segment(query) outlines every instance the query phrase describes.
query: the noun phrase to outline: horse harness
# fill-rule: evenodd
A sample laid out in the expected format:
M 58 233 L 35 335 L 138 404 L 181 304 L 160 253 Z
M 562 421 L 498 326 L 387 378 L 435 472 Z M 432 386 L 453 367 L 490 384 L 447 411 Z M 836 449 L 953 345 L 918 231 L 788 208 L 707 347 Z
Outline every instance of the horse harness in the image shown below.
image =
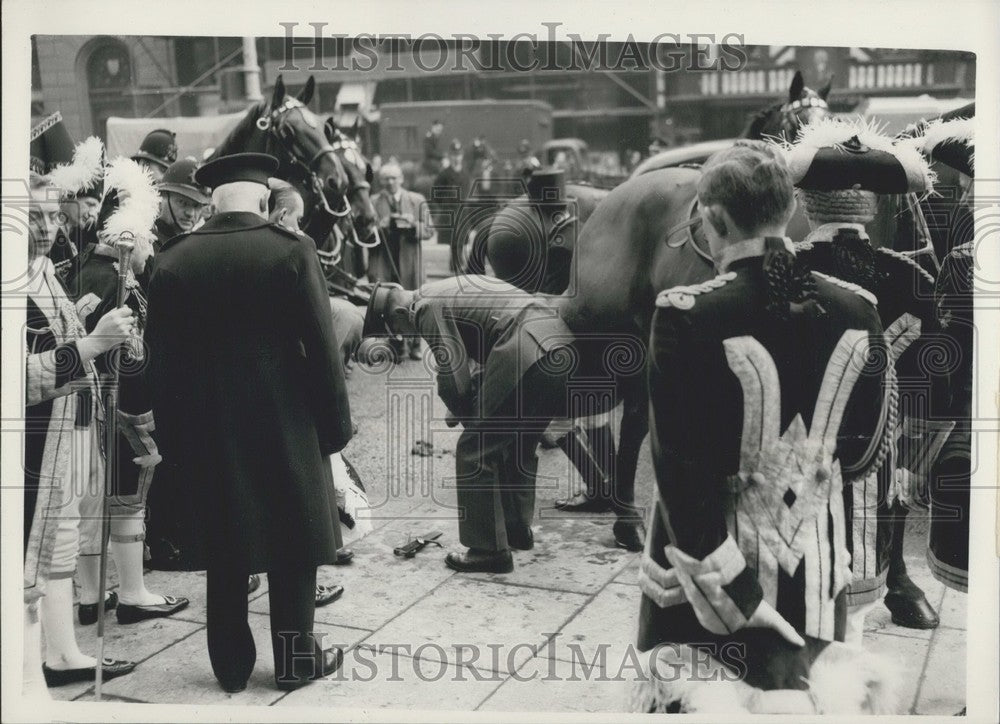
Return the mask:
M 715 261 L 708 249 L 707 240 L 703 234 L 696 233 L 700 228 L 701 220 L 698 210 L 697 197 L 690 202 L 686 220 L 675 225 L 668 230 L 665 235 L 665 243 L 670 248 L 679 248 L 689 243 L 692 248 L 701 258 L 714 267 Z
M 292 164 L 301 169 L 311 184 L 320 204 L 326 212 L 340 219 L 352 211 L 345 195 L 341 196 L 344 201 L 344 210 L 333 210 L 329 205 L 323 191 L 323 185 L 315 170 L 319 161 L 329 155 L 335 155 L 335 148 L 327 142 L 323 143 L 315 154 L 306 162 L 300 159 L 295 152 L 295 130 L 284 122 L 285 117 L 293 110 L 297 110 L 308 125 L 314 125 L 303 113 L 304 104 L 297 99 L 289 97 L 279 106 L 259 117 L 256 122 L 256 128 L 269 134 L 287 154 Z

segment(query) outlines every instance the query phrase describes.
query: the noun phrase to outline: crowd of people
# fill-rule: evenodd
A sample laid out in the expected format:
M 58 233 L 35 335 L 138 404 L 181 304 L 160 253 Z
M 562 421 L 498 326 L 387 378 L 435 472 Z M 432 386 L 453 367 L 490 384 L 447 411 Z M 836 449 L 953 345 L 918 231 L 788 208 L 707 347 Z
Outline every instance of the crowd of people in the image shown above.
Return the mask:
M 337 670 L 344 653 L 313 638 L 314 607 L 334 601 L 344 589 L 316 585 L 316 566 L 350 562 L 341 531 L 342 451 L 354 434 L 345 368 L 363 338 L 387 338 L 398 361 L 430 346 L 449 425 L 463 427 L 455 454 L 461 545 L 444 560 L 456 572 L 510 573 L 517 551 L 532 550 L 538 446 L 553 419 L 569 419 L 567 386 L 602 361 L 565 326 L 559 296 L 532 294 L 493 277 L 460 275 L 425 284 L 420 244 L 434 234 L 425 198 L 404 188 L 404 172 L 391 160 L 379 167 L 380 189 L 373 199 L 382 242 L 369 253 L 367 308 L 330 298 L 314 243 L 299 229 L 304 206 L 295 186 L 275 179 L 279 161 L 267 154 L 241 153 L 209 160 L 178 159 L 170 131 L 156 131 L 131 158 L 106 160 L 97 138 L 76 146 L 71 160 L 33 173 L 29 265 L 34 273 L 27 328 L 25 486 L 25 684 L 31 690 L 131 672 L 135 663 L 113 658 L 98 662 L 77 647 L 73 623 L 74 575 L 80 587 L 78 619 L 93 624 L 100 596 L 122 624 L 171 615 L 189 605 L 185 597 L 145 589 L 143 563 L 175 570 L 207 570 L 208 653 L 219 685 L 229 693 L 245 689 L 257 655 L 247 622 L 247 594 L 267 572 L 276 686 L 291 690 Z M 938 273 L 868 232 L 884 199 L 926 196 L 935 183 L 932 160 L 972 177 L 971 120 L 958 119 L 916 127 L 906 138 L 891 139 L 862 124 L 829 121 L 804 128 L 793 144 L 740 141 L 706 161 L 697 188 L 699 217 L 718 276 L 700 284 L 664 289 L 657 296 L 647 362 L 655 487 L 641 546 L 639 648 L 686 677 L 648 678 L 632 704 L 640 711 L 697 711 L 700 683 L 717 680 L 719 646 L 744 645 L 747 666 L 731 697 L 736 711 L 892 712 L 892 678 L 862 646 L 865 615 L 882 600 L 898 626 L 933 628 L 938 616 L 906 572 L 901 543 L 908 509 L 968 510 L 970 463 L 972 242 L 950 248 Z M 934 518 L 927 547 L 930 570 L 947 585 L 965 591 L 968 562 L 968 515 Z M 460 146 L 441 150 L 439 122 L 425 138 L 425 165 L 438 176 L 461 169 Z M 105 593 L 97 572 L 101 516 L 110 515 L 110 550 L 120 577 L 118 593 Z M 928 368 L 929 346 L 946 336 L 960 353 L 944 371 Z M 118 427 L 117 459 L 105 460 L 99 437 L 113 414 Z M 574 457 L 588 491 L 605 484 L 600 466 Z M 798 203 L 813 230 L 801 240 L 786 235 Z M 526 178 L 541 170 L 529 146 L 521 148 Z M 848 680 L 859 701 L 843 701 L 835 691 Z M 117 410 L 107 406 L 109 388 L 117 391 Z M 576 369 L 558 362 L 575 350 Z

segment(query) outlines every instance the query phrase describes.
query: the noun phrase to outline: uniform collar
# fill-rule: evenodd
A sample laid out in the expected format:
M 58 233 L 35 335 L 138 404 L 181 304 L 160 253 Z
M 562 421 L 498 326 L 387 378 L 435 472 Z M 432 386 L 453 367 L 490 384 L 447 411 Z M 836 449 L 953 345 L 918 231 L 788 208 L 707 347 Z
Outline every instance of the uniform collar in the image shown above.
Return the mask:
M 869 240 L 868 232 L 863 224 L 848 222 L 830 222 L 821 225 L 808 234 L 804 240 L 807 242 L 831 242 L 837 235 L 841 231 L 845 229 L 855 230 L 862 239 Z
M 216 213 L 198 228 L 187 233 L 197 234 L 202 233 L 210 233 L 218 230 L 222 227 L 233 227 L 244 229 L 258 228 L 269 225 L 269 220 L 253 212 L 239 211 Z
M 732 264 L 744 259 L 763 256 L 765 251 L 766 237 L 754 237 L 730 245 L 721 250 L 718 256 L 715 260 L 718 273 L 725 273 Z M 783 240 L 785 247 L 790 253 L 794 254 L 794 247 L 790 239 L 784 236 Z

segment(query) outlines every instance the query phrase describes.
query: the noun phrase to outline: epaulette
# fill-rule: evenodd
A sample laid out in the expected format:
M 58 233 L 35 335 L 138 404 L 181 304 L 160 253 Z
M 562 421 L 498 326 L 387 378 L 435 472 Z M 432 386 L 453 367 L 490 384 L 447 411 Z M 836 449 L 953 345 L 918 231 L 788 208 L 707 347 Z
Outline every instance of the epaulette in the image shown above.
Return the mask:
M 931 274 L 910 257 L 896 250 L 885 247 L 876 247 L 877 252 L 894 259 L 904 262 L 915 269 L 929 284 L 933 285 L 935 280 Z
M 878 303 L 877 297 L 871 292 L 858 285 L 848 281 L 813 270 L 812 272 L 815 276 L 842 288 L 853 292 L 867 301 L 872 305 L 877 307 Z
M 694 305 L 696 296 L 721 288 L 737 276 L 734 271 L 718 275 L 713 279 L 698 284 L 673 287 L 660 292 L 656 299 L 656 306 L 662 308 L 671 307 L 682 310 L 691 309 Z

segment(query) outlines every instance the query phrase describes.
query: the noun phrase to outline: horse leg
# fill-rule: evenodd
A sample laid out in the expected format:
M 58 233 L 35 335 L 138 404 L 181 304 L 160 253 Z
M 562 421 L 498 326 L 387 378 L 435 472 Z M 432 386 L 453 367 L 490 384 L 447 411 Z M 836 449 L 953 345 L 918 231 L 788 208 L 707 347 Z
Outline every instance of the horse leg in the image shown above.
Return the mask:
M 644 543 L 644 533 L 642 529 L 642 514 L 635 502 L 635 480 L 640 448 L 648 432 L 648 391 L 643 378 L 634 386 L 630 386 L 626 393 L 612 488 L 612 505 L 617 519 L 614 525 L 614 533 L 617 544 L 631 551 L 641 551 Z

